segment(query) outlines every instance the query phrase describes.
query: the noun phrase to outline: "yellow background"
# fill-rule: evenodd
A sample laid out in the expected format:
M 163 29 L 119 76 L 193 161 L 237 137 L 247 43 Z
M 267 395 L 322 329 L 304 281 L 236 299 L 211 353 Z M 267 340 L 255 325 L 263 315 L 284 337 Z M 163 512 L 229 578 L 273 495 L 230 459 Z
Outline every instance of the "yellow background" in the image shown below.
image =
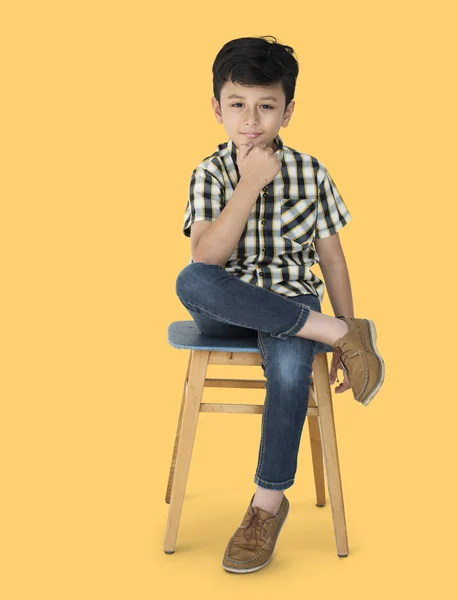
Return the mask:
M 177 598 L 193 592 L 203 598 L 300 596 L 330 598 L 456 597 L 456 360 L 456 116 L 456 21 L 452 2 L 240 2 L 187 4 L 134 2 L 10 2 L 1 9 L 1 204 L 2 357 L 1 362 L 1 597 L 6 599 L 118 599 Z M 190 259 L 190 242 L 181 232 L 191 171 L 227 137 L 211 112 L 212 62 L 222 45 L 235 37 L 273 35 L 295 49 L 300 66 L 294 115 L 288 128 L 279 130 L 285 144 L 319 158 L 329 170 L 354 219 L 340 234 L 351 276 L 356 316 L 374 319 L 386 368 L 385 385 L 368 408 L 354 402 L 351 392 L 333 394 L 350 550 L 348 558 L 337 558 L 330 507 L 316 509 L 307 429 L 301 446 L 295 485 L 286 492 L 292 508 L 269 567 L 244 577 L 226 573 L 221 566 L 223 552 L 251 499 L 260 435 L 260 415 L 200 415 L 175 554 L 167 556 L 162 550 L 168 506 L 164 499 L 188 353 L 167 345 L 168 323 L 191 318 L 175 294 L 175 279 Z M 219 391 L 207 391 L 204 401 L 263 401 L 263 391 Z M 261 377 L 261 368 L 226 370 L 209 367 L 208 376 Z M 323 312 L 333 314 L 326 295 Z

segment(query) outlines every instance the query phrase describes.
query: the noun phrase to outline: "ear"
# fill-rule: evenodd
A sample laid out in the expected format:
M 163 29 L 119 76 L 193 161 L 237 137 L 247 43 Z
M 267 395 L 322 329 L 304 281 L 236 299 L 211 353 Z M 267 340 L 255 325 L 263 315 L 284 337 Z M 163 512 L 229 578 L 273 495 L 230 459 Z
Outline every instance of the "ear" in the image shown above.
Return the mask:
M 212 104 L 212 108 L 218 123 L 221 124 L 223 123 L 223 118 L 220 106 L 216 98 L 213 96 L 211 100 Z
M 285 112 L 283 119 L 282 126 L 285 127 L 288 125 L 294 110 L 295 105 L 295 101 L 291 100 Z

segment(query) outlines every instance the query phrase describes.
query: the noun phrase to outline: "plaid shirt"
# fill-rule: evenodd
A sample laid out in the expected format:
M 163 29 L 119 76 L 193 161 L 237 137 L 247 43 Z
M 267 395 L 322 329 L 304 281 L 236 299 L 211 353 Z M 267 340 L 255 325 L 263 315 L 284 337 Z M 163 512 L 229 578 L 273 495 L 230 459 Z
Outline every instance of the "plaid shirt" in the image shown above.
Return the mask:
M 225 270 L 244 281 L 289 297 L 307 294 L 317 294 L 321 304 L 324 293 L 324 284 L 310 268 L 320 261 L 313 243 L 315 238 L 325 238 L 337 232 L 351 220 L 351 216 L 330 175 L 322 163 L 314 157 L 297 151 L 283 144 L 278 134 L 275 140 L 282 165 L 280 171 L 267 186 L 263 188 L 254 206 L 236 247 L 224 266 Z M 216 151 L 201 162 L 192 173 L 183 227 L 184 234 L 190 238 L 190 225 L 198 220 L 214 221 L 229 200 L 240 178 L 237 163 L 236 145 L 230 140 L 219 145 Z

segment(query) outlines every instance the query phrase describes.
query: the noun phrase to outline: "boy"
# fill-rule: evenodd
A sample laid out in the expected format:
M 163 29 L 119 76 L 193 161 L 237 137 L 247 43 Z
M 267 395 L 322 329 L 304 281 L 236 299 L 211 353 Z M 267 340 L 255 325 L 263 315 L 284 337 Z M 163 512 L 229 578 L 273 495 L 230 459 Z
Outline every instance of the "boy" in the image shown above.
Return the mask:
M 354 318 L 349 276 L 338 232 L 352 218 L 326 168 L 318 159 L 284 145 L 278 131 L 289 124 L 294 108 L 293 100 L 298 67 L 292 48 L 264 38 L 233 39 L 222 47 L 213 64 L 213 110 L 218 123 L 223 124 L 230 139 L 199 164 L 192 174 L 183 230 L 191 240 L 192 261 L 180 272 L 176 282 L 176 293 L 203 334 L 212 336 L 257 337 L 267 384 L 263 411 L 260 446 L 255 481 L 257 488 L 240 526 L 227 544 L 222 565 L 226 570 L 238 573 L 252 572 L 265 566 L 271 559 L 278 535 L 289 511 L 289 503 L 283 491 L 293 485 L 300 439 L 307 410 L 313 358 L 318 351 L 333 352 L 330 374 L 331 385 L 335 381 L 338 366 L 344 370 L 344 381 L 335 391 L 340 393 L 351 387 L 356 400 L 366 406 L 381 387 L 384 377 L 384 363 L 375 345 L 376 331 L 372 321 Z M 309 268 L 319 261 L 336 318 L 321 313 L 324 284 Z

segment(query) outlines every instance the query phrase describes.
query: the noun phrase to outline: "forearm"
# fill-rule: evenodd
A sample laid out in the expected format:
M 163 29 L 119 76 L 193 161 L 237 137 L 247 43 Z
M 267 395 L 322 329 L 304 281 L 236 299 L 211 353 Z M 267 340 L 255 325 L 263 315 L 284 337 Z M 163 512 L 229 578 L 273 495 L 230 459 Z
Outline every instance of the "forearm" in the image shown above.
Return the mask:
M 239 241 L 250 214 L 259 195 L 260 189 L 256 182 L 241 179 L 235 189 L 229 201 L 213 223 L 202 235 L 197 246 L 194 257 L 196 262 L 202 262 L 224 266 L 236 247 Z
M 337 316 L 354 317 L 354 312 L 350 279 L 346 261 L 336 263 L 325 266 L 320 264 L 327 292 L 335 315 Z

